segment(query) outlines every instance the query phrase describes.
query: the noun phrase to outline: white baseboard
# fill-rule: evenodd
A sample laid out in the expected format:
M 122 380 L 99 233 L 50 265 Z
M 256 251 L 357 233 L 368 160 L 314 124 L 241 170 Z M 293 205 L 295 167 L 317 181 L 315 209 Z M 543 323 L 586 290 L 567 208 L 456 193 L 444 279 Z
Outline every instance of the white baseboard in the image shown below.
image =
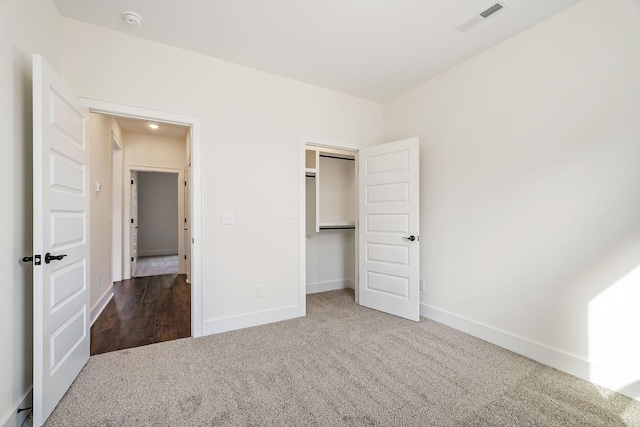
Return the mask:
M 355 281 L 351 279 L 340 279 L 342 280 L 329 281 L 325 282 L 309 283 L 306 286 L 306 293 L 309 294 L 349 288 L 355 289 Z
M 178 255 L 178 249 L 176 248 L 173 248 L 169 249 L 147 250 L 141 251 L 143 250 L 138 250 L 137 255 L 139 257 L 162 256 L 174 255 Z
M 425 304 L 420 304 L 420 315 L 496 345 L 575 376 L 626 395 L 640 402 L 640 378 L 630 373 L 621 372 L 613 368 L 593 363 L 585 359 L 504 331 Z
M 97 302 L 91 310 L 90 324 L 93 325 L 113 296 L 113 285 L 111 285 L 103 295 Z
M 202 336 L 235 330 L 255 326 L 282 321 L 298 317 L 301 317 L 300 311 L 300 307 L 298 305 L 261 312 L 252 313 L 224 318 L 205 321 L 202 330 Z
M 19 408 L 23 408 L 32 407 L 33 397 L 33 389 L 31 388 L 22 398 L 19 402 L 15 403 L 8 413 L 5 413 L 0 421 L 0 425 L 3 427 L 20 427 L 29 414 L 30 414 L 31 410 L 23 411 L 19 413 L 17 412 Z

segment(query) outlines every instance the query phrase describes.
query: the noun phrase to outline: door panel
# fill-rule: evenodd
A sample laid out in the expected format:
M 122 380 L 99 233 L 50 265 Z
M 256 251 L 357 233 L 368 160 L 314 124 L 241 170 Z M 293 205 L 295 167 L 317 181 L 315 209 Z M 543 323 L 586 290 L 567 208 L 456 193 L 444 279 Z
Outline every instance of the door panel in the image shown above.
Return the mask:
M 51 67 L 38 55 L 33 56 L 33 175 L 33 240 L 34 254 L 42 256 L 40 265 L 34 264 L 34 394 L 33 414 L 35 426 L 41 426 L 51 413 L 89 358 L 89 255 L 88 214 L 89 203 L 87 155 L 85 135 L 86 109 Z M 66 256 L 61 260 L 44 261 L 47 253 Z
M 184 174 L 185 183 L 184 190 L 184 213 L 185 217 L 184 224 L 184 237 L 185 265 L 186 280 L 189 284 L 191 281 L 191 243 L 192 239 L 191 234 L 191 214 L 190 175 L 191 167 L 189 163 L 185 169 Z
M 359 301 L 361 305 L 413 320 L 419 320 L 419 145 L 418 137 L 359 150 L 359 157 Z M 414 241 L 408 240 L 409 236 L 414 236 Z
M 131 219 L 130 223 L 131 237 L 131 251 L 130 249 L 131 257 L 131 277 L 135 277 L 137 266 L 138 229 L 138 208 L 137 191 L 138 173 L 134 170 L 131 174 Z

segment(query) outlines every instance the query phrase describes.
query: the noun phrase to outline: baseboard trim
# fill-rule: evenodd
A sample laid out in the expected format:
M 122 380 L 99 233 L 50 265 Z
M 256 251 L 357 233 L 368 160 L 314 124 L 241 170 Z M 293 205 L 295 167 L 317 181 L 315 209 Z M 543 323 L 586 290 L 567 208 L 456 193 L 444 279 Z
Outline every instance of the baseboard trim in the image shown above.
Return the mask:
M 577 377 L 613 390 L 640 401 L 640 378 L 630 373 L 622 372 L 610 367 L 593 363 L 585 359 L 542 344 L 475 321 L 426 304 L 420 304 L 420 315 L 496 345 Z
M 113 285 L 111 285 L 103 295 L 96 303 L 91 310 L 90 324 L 93 325 L 113 296 Z
M 202 335 L 208 335 L 230 331 L 277 322 L 294 318 L 301 317 L 300 308 L 297 305 L 288 307 L 266 311 L 241 315 L 218 319 L 203 321 Z
M 178 255 L 178 249 L 160 249 L 158 250 L 154 250 L 138 251 L 137 254 L 138 257 L 165 256 L 174 255 Z
M 342 279 L 340 280 L 331 281 L 312 283 L 308 283 L 306 286 L 306 293 L 311 294 L 336 290 L 349 288 L 351 289 L 355 289 L 355 281 L 351 279 Z
M 29 410 L 20 412 L 20 413 L 17 412 L 19 408 L 26 408 L 32 406 L 33 398 L 33 390 L 31 387 L 29 390 L 22 398 L 19 402 L 15 403 L 13 407 L 1 418 L 0 425 L 3 427 L 20 427 L 31 411 Z

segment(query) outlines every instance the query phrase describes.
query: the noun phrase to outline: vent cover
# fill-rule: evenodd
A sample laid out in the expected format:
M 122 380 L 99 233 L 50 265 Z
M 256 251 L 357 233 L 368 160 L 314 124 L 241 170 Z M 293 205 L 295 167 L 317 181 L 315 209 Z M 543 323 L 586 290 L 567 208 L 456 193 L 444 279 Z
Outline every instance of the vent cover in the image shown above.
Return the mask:
M 510 5 L 505 0 L 499 0 L 499 1 L 473 16 L 457 27 L 458 30 L 464 33 L 474 26 L 482 22 L 489 17 Z

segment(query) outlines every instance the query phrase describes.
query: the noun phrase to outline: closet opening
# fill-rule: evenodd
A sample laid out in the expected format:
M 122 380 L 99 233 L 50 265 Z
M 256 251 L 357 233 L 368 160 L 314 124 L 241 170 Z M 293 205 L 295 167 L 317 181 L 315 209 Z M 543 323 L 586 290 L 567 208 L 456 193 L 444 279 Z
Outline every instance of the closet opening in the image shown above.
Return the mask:
M 305 145 L 305 244 L 306 294 L 310 294 L 345 289 L 357 290 L 357 191 L 357 151 L 310 145 Z

